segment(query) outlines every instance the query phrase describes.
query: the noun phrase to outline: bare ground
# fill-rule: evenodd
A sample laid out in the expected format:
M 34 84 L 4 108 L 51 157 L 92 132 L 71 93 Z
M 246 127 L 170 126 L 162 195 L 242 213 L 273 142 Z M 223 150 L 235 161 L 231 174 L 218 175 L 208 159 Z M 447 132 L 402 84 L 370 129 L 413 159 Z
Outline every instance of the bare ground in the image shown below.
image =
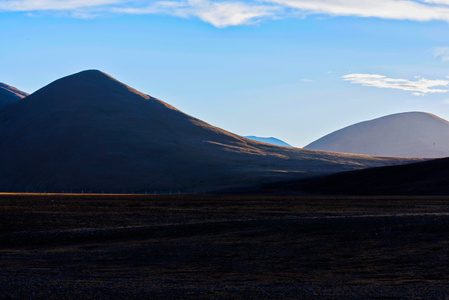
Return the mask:
M 98 298 L 223 299 L 227 298 L 360 299 L 442 299 L 449 297 L 449 197 L 320 197 L 298 196 L 205 196 L 183 195 L 172 196 L 130 195 L 23 195 L 0 195 L 0 298 Z

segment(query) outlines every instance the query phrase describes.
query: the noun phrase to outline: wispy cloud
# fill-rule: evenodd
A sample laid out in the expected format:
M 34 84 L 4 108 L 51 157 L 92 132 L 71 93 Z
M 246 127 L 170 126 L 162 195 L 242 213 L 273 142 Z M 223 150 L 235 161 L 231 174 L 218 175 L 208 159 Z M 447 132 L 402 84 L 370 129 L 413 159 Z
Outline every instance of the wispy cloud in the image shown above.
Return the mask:
M 441 58 L 442 61 L 449 61 L 449 47 L 439 47 L 434 50 L 434 56 L 437 57 Z
M 412 92 L 413 95 L 420 96 L 433 93 L 445 93 L 449 91 L 449 88 L 444 89 L 440 87 L 448 87 L 449 85 L 449 80 L 431 80 L 420 77 L 419 76 L 417 80 L 413 81 L 405 79 L 399 79 L 389 78 L 385 76 L 381 75 L 373 74 L 350 74 L 342 77 L 342 79 L 350 82 L 354 84 L 360 84 L 364 86 L 376 87 L 381 88 L 387 88 L 403 90 Z M 439 87 L 441 88 L 434 88 Z
M 114 8 L 113 11 L 116 12 L 131 14 L 161 14 L 170 15 L 188 18 L 191 17 L 196 17 L 219 28 L 238 25 L 255 23 L 262 18 L 274 15 L 279 8 L 273 6 L 249 4 L 244 2 L 224 1 L 219 2 L 204 0 L 185 0 L 183 1 L 157 1 L 142 7 L 126 7 Z
M 264 0 L 286 7 L 294 8 L 308 14 L 323 14 L 335 16 L 343 16 L 372 17 L 386 19 L 407 20 L 422 21 L 441 20 L 449 22 L 449 1 L 445 0 L 410 1 L 404 0 L 380 0 L 376 1 L 368 0 Z
M 449 5 L 449 0 L 422 0 L 422 2 L 433 4 L 442 4 Z
M 0 0 L 0 12 L 13 11 L 31 12 L 40 11 L 67 11 L 71 13 L 81 11 L 84 16 L 91 12 L 96 14 L 100 12 L 107 13 L 136 14 L 163 14 L 186 18 L 196 17 L 217 27 L 223 27 L 247 24 L 253 24 L 265 19 L 275 19 L 300 15 L 320 15 L 366 17 L 372 17 L 386 19 L 424 21 L 438 20 L 449 22 L 449 0 L 380 0 L 376 1 L 368 0 L 165 0 L 154 1 L 148 0 Z
M 37 11 L 60 10 L 74 10 L 82 8 L 91 8 L 96 7 L 116 4 L 123 3 L 123 0 L 4 0 L 0 2 L 0 11 L 19 11 L 28 12 Z
M 301 81 L 306 83 L 310 83 L 314 82 L 314 80 L 306 78 L 302 78 Z
M 211 3 L 201 0 L 190 1 L 191 3 L 197 7 L 196 14 L 200 19 L 217 27 L 226 27 L 232 25 L 236 25 L 252 23 L 261 18 L 271 15 L 276 8 L 266 6 L 254 5 L 249 6 L 243 3 L 235 2 L 231 2 Z
M 158 14 L 175 16 L 185 18 L 189 18 L 196 17 L 219 28 L 240 25 L 258 23 L 261 19 L 269 17 L 276 18 L 281 9 L 278 5 L 261 5 L 259 1 L 224 1 L 202 0 L 174 0 L 170 1 L 126 0 L 2 0 L 0 3 L 0 12 L 12 11 L 19 12 L 54 11 L 67 11 L 73 16 L 80 16 L 85 17 L 90 15 L 94 16 L 100 13 L 137 14 Z

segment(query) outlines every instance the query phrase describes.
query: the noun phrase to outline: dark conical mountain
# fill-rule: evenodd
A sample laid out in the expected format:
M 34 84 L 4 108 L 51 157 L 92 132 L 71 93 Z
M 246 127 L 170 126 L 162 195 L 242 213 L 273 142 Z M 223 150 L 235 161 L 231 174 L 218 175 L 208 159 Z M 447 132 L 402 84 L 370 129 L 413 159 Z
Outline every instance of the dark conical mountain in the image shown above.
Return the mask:
M 432 114 L 421 112 L 409 112 L 390 115 L 372 120 L 359 123 L 349 126 L 331 133 L 313 142 L 305 147 L 307 149 L 374 155 L 394 156 L 405 157 L 442 157 L 449 156 L 449 122 Z
M 0 108 L 7 105 L 15 102 L 27 96 L 28 96 L 28 94 L 13 87 L 6 84 L 0 82 Z
M 190 191 L 256 183 L 374 166 L 403 163 L 411 160 L 373 157 L 360 155 L 348 155 L 273 146 L 246 139 L 196 119 L 157 99 L 141 93 L 99 71 L 88 70 L 57 80 L 23 99 L 0 110 L 0 159 L 2 163 L 0 170 L 0 191 L 88 191 L 122 192 L 137 191 L 167 191 L 171 190 Z

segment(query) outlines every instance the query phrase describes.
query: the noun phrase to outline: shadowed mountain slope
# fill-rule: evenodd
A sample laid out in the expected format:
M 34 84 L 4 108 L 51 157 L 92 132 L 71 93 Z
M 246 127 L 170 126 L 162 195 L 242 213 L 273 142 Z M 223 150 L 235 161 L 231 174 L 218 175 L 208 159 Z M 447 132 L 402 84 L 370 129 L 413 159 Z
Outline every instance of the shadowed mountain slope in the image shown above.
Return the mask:
M 280 146 L 288 147 L 292 147 L 292 146 L 285 142 L 279 139 L 272 137 L 266 137 L 248 136 L 244 136 L 244 137 L 249 139 L 252 140 L 270 144 Z
M 423 162 L 394 166 L 379 167 L 345 172 L 334 174 L 321 178 L 288 184 L 283 187 L 287 188 L 322 194 L 370 195 L 449 195 L 449 158 L 442 158 Z
M 96 70 L 89 70 L 59 79 L 32 94 L 22 101 L 11 104 L 0 111 L 0 159 L 2 163 L 0 170 L 0 191 L 94 191 L 115 192 L 191 191 L 288 179 L 374 166 L 404 163 L 412 160 L 406 159 L 340 154 L 274 146 L 250 140 L 215 127 L 188 115 L 157 99 L 141 93 L 119 82 L 108 75 Z
M 4 83 L 0 83 L 0 108 L 7 105 L 15 102 L 27 96 L 28 96 L 28 94 L 13 87 L 5 84 Z
M 449 156 L 449 122 L 434 115 L 428 113 L 418 112 L 409 112 L 390 115 L 372 120 L 355 124 L 336 131 L 325 136 L 304 147 L 309 149 L 347 153 L 355 153 L 362 154 L 407 157 L 442 157 Z

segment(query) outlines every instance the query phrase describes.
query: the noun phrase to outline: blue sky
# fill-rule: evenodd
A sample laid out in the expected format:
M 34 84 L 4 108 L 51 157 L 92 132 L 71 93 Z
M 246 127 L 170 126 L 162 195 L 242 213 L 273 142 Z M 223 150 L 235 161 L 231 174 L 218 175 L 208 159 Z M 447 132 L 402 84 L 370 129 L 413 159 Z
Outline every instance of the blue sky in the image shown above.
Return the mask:
M 325 134 L 356 122 L 405 111 L 426 111 L 449 120 L 449 0 L 400 1 L 396 0 L 372 1 L 358 0 L 260 0 L 242 1 L 184 0 L 171 1 L 73 0 L 0 0 L 0 81 L 30 93 L 58 78 L 86 69 L 98 69 L 139 90 L 161 99 L 194 116 L 214 125 L 241 135 L 275 136 L 295 146 L 302 147 Z

